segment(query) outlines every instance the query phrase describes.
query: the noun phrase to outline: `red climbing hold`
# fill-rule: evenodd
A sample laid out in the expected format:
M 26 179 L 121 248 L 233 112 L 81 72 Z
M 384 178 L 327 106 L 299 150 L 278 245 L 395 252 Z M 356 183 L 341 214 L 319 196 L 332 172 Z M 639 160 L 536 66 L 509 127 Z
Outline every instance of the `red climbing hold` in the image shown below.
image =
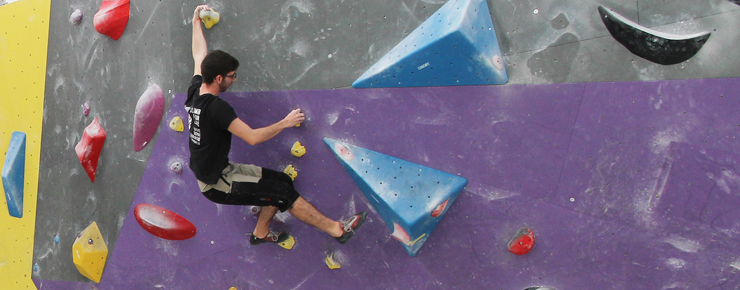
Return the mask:
M 508 250 L 512 253 L 518 255 L 523 255 L 528 253 L 532 248 L 534 244 L 534 235 L 532 230 L 526 227 L 519 229 L 510 242 L 509 241 Z
M 191 238 L 196 235 L 197 231 L 196 227 L 190 221 L 179 215 L 171 211 L 151 204 L 141 203 L 135 207 L 134 214 L 137 221 L 141 227 L 151 234 L 164 239 L 173 240 L 183 240 Z
M 93 20 L 95 29 L 100 33 L 108 36 L 115 40 L 119 39 L 124 31 L 129 19 L 130 0 L 106 0 L 108 1 L 103 1 L 99 10 L 94 16 Z
M 446 200 L 435 208 L 432 212 L 431 215 L 433 217 L 439 217 L 445 210 L 449 201 L 449 199 Z
M 106 138 L 106 134 L 96 117 L 91 124 L 85 128 L 82 138 L 76 146 L 75 150 L 79 159 L 81 164 L 87 173 L 91 181 L 94 182 L 95 180 L 98 163 L 100 154 Z
M 138 152 L 147 146 L 155 134 L 158 128 L 164 112 L 164 107 L 165 101 L 162 89 L 158 85 L 153 84 L 141 95 L 137 103 L 135 111 L 133 134 L 134 150 Z

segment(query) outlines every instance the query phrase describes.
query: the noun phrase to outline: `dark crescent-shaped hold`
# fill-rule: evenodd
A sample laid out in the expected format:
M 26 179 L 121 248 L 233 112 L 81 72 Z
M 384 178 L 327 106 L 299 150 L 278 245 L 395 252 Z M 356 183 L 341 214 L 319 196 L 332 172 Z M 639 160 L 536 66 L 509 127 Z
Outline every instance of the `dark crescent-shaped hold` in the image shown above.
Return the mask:
M 705 32 L 689 35 L 677 35 L 660 32 L 650 29 L 633 22 L 622 16 L 599 5 L 598 9 L 602 20 L 606 27 L 614 38 L 634 54 L 653 62 L 665 65 L 670 65 L 680 63 L 687 60 L 695 55 L 703 46 L 707 41 L 711 34 L 710 32 Z
M 737 5 L 740 5 L 740 0 L 728 0 L 728 1 Z

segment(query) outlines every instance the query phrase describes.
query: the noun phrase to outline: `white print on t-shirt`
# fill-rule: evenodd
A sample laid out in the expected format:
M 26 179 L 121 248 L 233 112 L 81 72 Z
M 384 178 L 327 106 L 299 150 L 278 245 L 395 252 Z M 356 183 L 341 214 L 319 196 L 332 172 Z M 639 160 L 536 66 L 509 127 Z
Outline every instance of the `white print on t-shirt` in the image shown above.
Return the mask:
M 201 132 L 199 126 L 199 122 L 201 110 L 202 109 L 189 107 L 186 106 L 185 108 L 188 113 L 188 126 L 190 133 L 190 138 L 193 143 L 197 145 L 200 145 L 201 136 Z M 193 128 L 193 123 L 195 125 Z

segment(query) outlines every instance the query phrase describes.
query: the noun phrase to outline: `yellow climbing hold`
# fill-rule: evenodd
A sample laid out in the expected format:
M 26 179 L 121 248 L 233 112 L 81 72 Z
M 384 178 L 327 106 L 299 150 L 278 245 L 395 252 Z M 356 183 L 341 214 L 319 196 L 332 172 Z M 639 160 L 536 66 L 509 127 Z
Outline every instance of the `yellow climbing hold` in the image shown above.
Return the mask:
M 209 29 L 220 21 L 220 14 L 215 11 L 215 10 L 211 9 L 209 10 L 202 10 L 199 12 L 199 16 L 205 25 L 206 28 Z
M 286 174 L 291 177 L 294 181 L 298 174 L 294 167 L 291 165 L 289 165 L 282 171 Z
M 183 132 L 184 131 L 184 127 L 182 118 L 180 116 L 176 116 L 170 121 L 169 126 L 172 130 L 179 132 Z
M 295 243 L 295 240 L 291 234 L 284 242 L 278 243 L 279 245 L 280 246 L 288 250 L 290 250 L 294 247 Z
M 296 141 L 292 146 L 291 150 L 291 154 L 296 157 L 302 157 L 306 152 L 306 148 L 298 141 Z
M 107 258 L 108 249 L 96 222 L 94 222 L 80 233 L 72 246 L 73 254 L 73 261 L 79 272 L 84 276 L 97 283 L 101 283 L 100 282 Z
M 238 289 L 234 287 L 230 287 L 232 288 L 229 288 L 229 290 L 236 290 Z
M 334 253 L 330 253 L 325 259 L 325 261 L 327 265 L 330 269 L 337 269 L 341 268 L 341 264 L 333 259 Z

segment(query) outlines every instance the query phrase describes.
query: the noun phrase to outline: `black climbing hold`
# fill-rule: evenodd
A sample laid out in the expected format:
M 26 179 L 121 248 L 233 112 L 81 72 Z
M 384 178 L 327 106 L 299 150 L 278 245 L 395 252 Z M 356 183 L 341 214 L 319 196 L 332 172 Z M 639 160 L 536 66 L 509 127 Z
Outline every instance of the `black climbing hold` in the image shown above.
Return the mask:
M 637 24 L 620 15 L 601 6 L 597 8 L 606 27 L 614 38 L 634 54 L 653 62 L 665 65 L 670 65 L 680 63 L 687 60 L 692 57 L 700 50 L 710 37 L 711 33 L 706 32 L 690 35 L 674 35 L 655 31 Z

